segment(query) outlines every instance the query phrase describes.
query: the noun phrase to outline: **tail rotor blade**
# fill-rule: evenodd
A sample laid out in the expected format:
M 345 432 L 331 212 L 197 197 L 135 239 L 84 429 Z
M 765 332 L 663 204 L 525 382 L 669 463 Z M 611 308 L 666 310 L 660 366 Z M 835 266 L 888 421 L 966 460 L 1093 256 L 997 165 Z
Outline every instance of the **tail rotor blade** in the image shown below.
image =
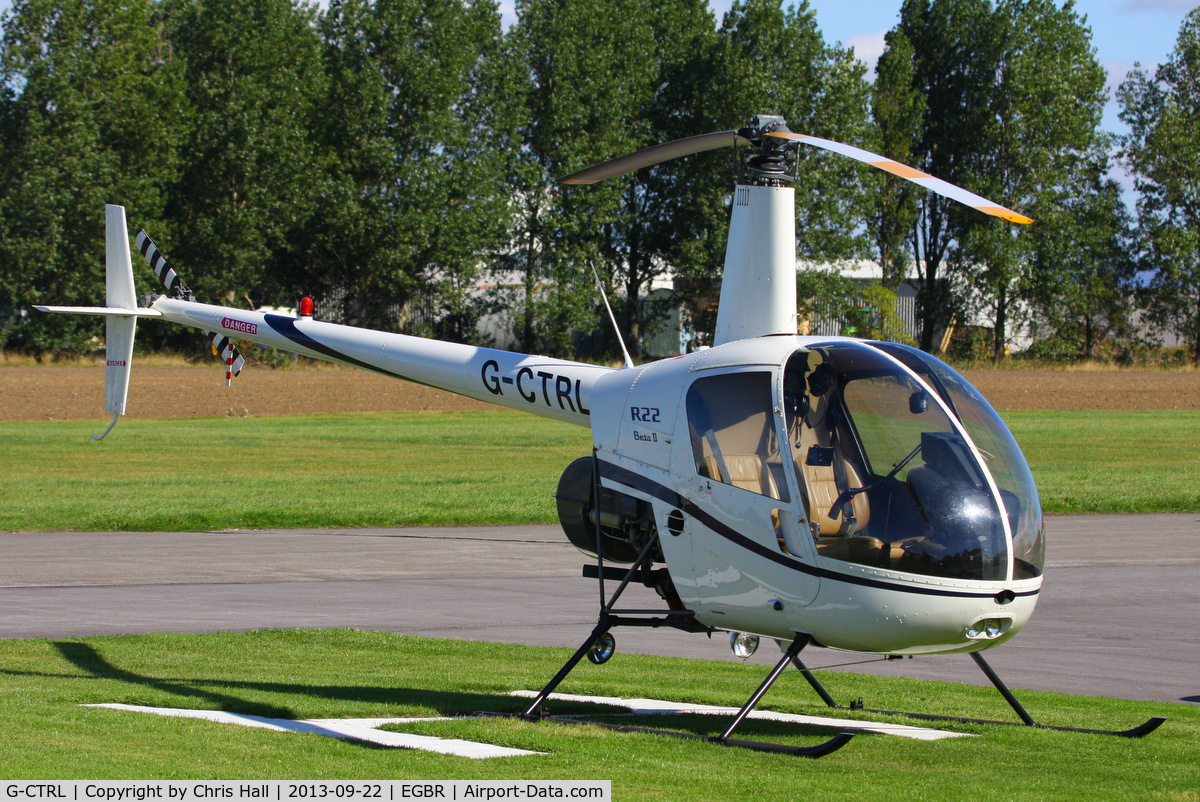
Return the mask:
M 163 283 L 167 290 L 173 292 L 182 287 L 182 281 L 175 271 L 168 266 L 164 257 L 144 230 L 140 230 L 136 238 L 136 246 L 149 265 Z
M 140 230 L 136 238 L 136 246 L 168 291 L 177 292 L 190 300 L 192 296 L 191 292 L 183 285 L 180 277 L 168 265 L 165 258 L 144 230 Z M 239 375 L 245 363 L 244 358 L 230 339 L 221 333 L 208 332 L 220 359 L 228 365 L 230 378 Z

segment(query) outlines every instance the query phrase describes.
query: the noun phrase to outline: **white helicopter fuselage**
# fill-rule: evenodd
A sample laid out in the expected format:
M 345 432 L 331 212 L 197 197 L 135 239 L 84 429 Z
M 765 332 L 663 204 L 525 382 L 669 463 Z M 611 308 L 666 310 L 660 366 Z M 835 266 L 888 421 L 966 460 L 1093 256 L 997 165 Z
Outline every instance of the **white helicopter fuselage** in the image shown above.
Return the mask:
M 755 181 L 736 186 L 713 348 L 637 367 L 614 368 L 451 343 L 195 302 L 145 236 L 139 235 L 139 248 L 172 293 L 136 303 L 124 209 L 108 209 L 106 307 L 38 307 L 44 311 L 102 315 L 108 320 L 106 408 L 117 418 L 124 410 L 136 322 L 148 316 L 217 333 L 217 341 L 244 340 L 373 371 L 592 429 L 594 454 L 568 467 L 559 485 L 559 515 L 568 538 L 584 552 L 609 562 L 662 561 L 669 574 L 655 585 L 674 611 L 700 627 L 750 633 L 790 642 L 802 634 L 827 647 L 895 655 L 977 651 L 1009 640 L 1029 621 L 1040 588 L 1044 549 L 1040 504 L 1025 459 L 994 410 L 961 376 L 931 356 L 896 344 L 797 336 L 794 191 L 783 185 L 774 147 L 795 139 L 876 165 L 994 214 L 1024 223 L 1029 220 L 943 182 L 864 151 L 786 132 L 777 118 L 754 119 L 763 128 L 737 132 L 736 141 L 762 141 Z M 638 153 L 568 178 L 567 183 L 588 183 L 652 160 Z M 663 146 L 677 156 L 734 143 L 734 131 Z M 237 372 L 235 349 L 227 345 L 227 382 Z
M 901 654 L 972 651 L 1000 644 L 1018 633 L 1033 612 L 1041 582 L 1041 574 L 1023 576 L 1007 530 L 1003 563 L 986 580 L 919 572 L 928 569 L 905 549 L 929 534 L 926 519 L 892 522 L 893 542 L 884 541 L 883 508 L 858 532 L 838 532 L 829 525 L 812 467 L 806 467 L 785 412 L 785 364 L 796 355 L 827 348 L 872 349 L 860 341 L 794 336 L 746 340 L 604 376 L 593 389 L 593 433 L 601 483 L 652 504 L 665 560 L 682 603 L 706 626 L 790 640 L 796 632 L 808 633 L 822 645 L 849 650 Z M 769 391 L 755 411 L 739 411 L 727 442 L 767 447 L 736 449 L 754 454 L 721 454 L 733 476 L 705 469 L 688 399 L 698 380 L 733 387 L 740 377 L 753 377 L 755 387 Z M 892 494 L 880 491 L 873 505 L 891 504 L 893 515 L 920 513 L 910 505 L 901 510 L 893 495 L 912 491 L 895 480 Z M 923 380 L 894 361 L 895 374 L 907 387 L 920 388 Z M 928 399 L 941 407 L 940 424 L 959 422 L 932 387 Z M 858 540 L 864 549 L 858 556 L 842 546 Z M 955 424 L 954 435 L 970 440 L 967 430 Z M 854 505 L 864 505 L 873 492 L 855 498 Z M 1001 515 L 992 524 L 1006 524 L 1012 516 Z
M 1017 580 L 1006 577 L 987 581 L 915 574 L 885 565 L 870 565 L 820 553 L 811 520 L 819 516 L 796 459 L 788 457 L 783 381 L 787 359 L 820 346 L 871 348 L 853 339 L 773 336 L 742 340 L 633 368 L 618 369 L 276 315 L 159 297 L 150 306 L 165 321 L 227 333 L 231 336 L 436 387 L 479 400 L 591 428 L 601 485 L 650 504 L 661 539 L 662 555 L 680 598 L 701 625 L 783 639 L 804 631 L 826 646 L 861 651 L 907 654 L 973 650 L 1002 643 L 1020 631 L 1033 611 L 1041 576 Z M 760 472 L 774 470 L 774 493 L 745 488 L 746 480 L 726 481 L 699 473 L 686 400 L 695 380 L 729 376 L 729 387 L 751 374 L 770 392 L 752 412 L 774 429 L 777 454 L 753 455 Z M 915 386 L 921 379 L 895 362 L 896 370 Z M 989 636 L 983 621 L 994 621 L 1001 631 Z

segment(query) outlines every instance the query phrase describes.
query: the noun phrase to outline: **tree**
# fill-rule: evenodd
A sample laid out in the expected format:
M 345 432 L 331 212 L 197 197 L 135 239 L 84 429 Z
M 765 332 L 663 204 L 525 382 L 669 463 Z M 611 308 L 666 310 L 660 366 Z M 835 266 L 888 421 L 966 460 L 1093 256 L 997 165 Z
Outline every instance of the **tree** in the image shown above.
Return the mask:
M 977 184 L 983 194 L 1038 218 L 1062 208 L 1081 187 L 1098 185 L 1105 165 L 1095 156 L 1102 139 L 1099 127 L 1106 96 L 1105 73 L 1096 58 L 1088 28 L 1068 1 L 1059 9 L 1053 0 L 1004 0 L 995 10 L 1003 35 L 992 106 L 996 121 L 986 131 Z M 976 215 L 964 231 L 956 263 L 970 273 L 990 300 L 993 326 L 992 359 L 1005 355 L 1010 318 L 1023 284 L 1028 284 L 1035 238 L 1030 228 Z
M 289 233 L 308 219 L 314 204 L 312 177 L 318 173 L 312 127 L 325 84 L 312 8 L 285 0 L 262 0 L 250 4 L 233 0 L 175 0 L 166 7 L 170 39 L 184 68 L 187 138 L 180 153 L 185 167 L 170 189 L 168 211 L 174 240 L 163 238 L 162 246 L 201 298 L 218 298 L 230 303 L 248 293 L 260 303 L 291 297 L 274 268 L 279 255 L 287 252 Z
M 15 4 L 5 19 L 0 65 L 0 151 L 0 311 L 7 345 L 39 354 L 46 351 L 76 353 L 90 346 L 102 328 L 95 320 L 28 313 L 30 303 L 93 305 L 104 296 L 104 203 L 126 205 L 130 217 L 150 226 L 163 215 L 166 186 L 178 172 L 180 131 L 175 122 L 183 105 L 181 73 L 164 43 L 156 6 L 150 2 L 119 3 L 114 0 L 24 0 Z
M 781 0 L 751 0 L 735 2 L 723 19 L 706 107 L 716 130 L 745 127 L 756 113 L 783 115 L 792 131 L 863 145 L 868 135 L 868 91 L 864 66 L 845 48 L 826 44 L 807 1 L 784 9 Z M 869 195 L 864 190 L 864 174 L 855 163 L 811 149 L 798 149 L 794 168 L 797 205 L 797 256 L 812 263 L 833 262 L 867 254 L 868 242 L 863 225 L 868 215 Z M 699 342 L 711 342 L 732 199 L 729 155 L 723 152 L 694 158 L 687 168 L 693 176 L 689 194 L 700 201 L 705 223 L 693 227 L 694 246 L 678 264 L 687 292 L 685 299 Z
M 924 117 L 913 166 L 1038 218 L 1039 209 L 1052 209 L 1061 202 L 1065 187 L 1078 186 L 1076 173 L 1087 168 L 1099 134 L 1098 128 L 1104 97 L 1104 74 L 1090 45 L 1090 33 L 1069 1 L 1059 8 L 1052 0 L 1005 0 L 994 7 L 989 0 L 905 0 L 894 46 L 912 44 L 912 85 L 924 99 Z M 922 266 L 922 283 L 918 297 L 921 348 L 932 350 L 935 331 L 947 323 L 958 304 L 947 278 L 951 270 L 976 287 L 988 301 L 993 324 L 993 357 L 1003 355 L 1018 282 L 1029 270 L 1032 240 L 1001 220 L 984 217 L 932 192 L 918 195 L 919 215 L 912 242 L 916 259 Z
M 519 21 L 511 39 L 532 79 L 528 92 L 526 140 L 530 148 L 522 185 L 516 188 L 526 211 L 519 257 L 526 290 L 522 331 L 532 335 L 534 315 L 543 312 L 539 339 L 558 353 L 571 349 L 571 331 L 594 319 L 595 298 L 590 268 L 595 267 L 607 283 L 623 286 L 626 341 L 636 351 L 641 334 L 638 301 L 643 288 L 663 269 L 681 238 L 679 232 L 668 232 L 687 202 L 667 166 L 583 188 L 551 189 L 558 178 L 583 168 L 675 137 L 684 122 L 698 119 L 679 82 L 703 76 L 705 36 L 711 39 L 712 19 L 700 0 L 651 3 L 646 0 L 532 0 L 518 4 Z
M 1043 207 L 1037 225 L 1028 233 L 1033 243 L 1029 275 L 1022 280 L 1021 295 L 1029 301 L 1037 316 L 1041 341 L 1034 345 L 1046 355 L 1071 359 L 1093 359 L 1101 354 L 1101 347 L 1127 343 L 1132 339 L 1130 314 L 1135 264 L 1130 221 L 1118 183 L 1106 176 L 1109 161 L 1106 141 L 1096 150 L 1089 169 L 1076 171 L 1073 182 L 1065 186 L 1061 203 Z
M 912 47 L 911 65 L 902 72 L 911 74 L 912 86 L 925 101 L 919 139 L 913 148 L 911 166 L 972 190 L 981 150 L 980 138 L 994 120 L 989 95 L 994 79 L 994 65 L 999 62 L 1000 38 L 989 0 L 904 0 L 893 46 Z M 922 269 L 917 299 L 920 348 L 932 352 L 936 331 L 946 325 L 957 310 L 943 267 L 962 226 L 962 210 L 952 201 L 931 192 L 917 192 L 918 217 L 911 241 L 915 259 Z M 899 91 L 892 83 L 890 91 Z
M 869 87 L 865 79 L 865 67 L 848 49 L 825 42 L 807 1 L 783 10 L 780 0 L 752 0 L 734 3 L 720 30 L 725 42 L 723 70 L 724 117 L 733 121 L 730 127 L 743 127 L 754 113 L 781 114 L 793 131 L 865 146 L 869 133 Z M 810 260 L 829 262 L 866 255 L 870 243 L 861 228 L 868 214 L 869 197 L 863 186 L 866 169 L 846 159 L 811 148 L 801 148 L 797 153 L 796 177 L 798 257 Z
M 901 29 L 896 28 L 885 34 L 885 50 L 876 64 L 876 78 L 871 98 L 872 119 L 875 129 L 872 150 L 903 164 L 910 164 L 914 159 L 914 151 L 921 139 L 926 100 L 914 84 L 914 50 Z M 868 187 L 873 199 L 870 227 L 874 232 L 883 285 L 894 292 L 910 274 L 910 244 L 917 221 L 918 211 L 917 197 L 921 190 L 909 181 L 881 171 L 873 175 Z
M 1200 359 L 1200 168 L 1196 156 L 1200 151 L 1200 8 L 1185 16 L 1173 52 L 1150 79 L 1147 71 L 1135 67 L 1120 88 L 1121 118 L 1131 129 L 1124 142 L 1123 157 L 1138 191 L 1137 210 L 1141 268 L 1154 271 L 1148 289 L 1150 318 L 1189 341 L 1193 365 Z
M 341 297 L 340 317 L 350 323 L 443 336 L 461 341 L 475 338 L 471 293 L 481 264 L 506 241 L 510 211 L 503 185 L 508 155 L 518 150 L 509 87 L 502 86 L 500 20 L 491 0 L 346 0 L 333 2 L 319 23 L 329 84 L 318 129 L 324 152 L 323 191 L 313 221 L 298 233 L 297 284 L 324 297 Z

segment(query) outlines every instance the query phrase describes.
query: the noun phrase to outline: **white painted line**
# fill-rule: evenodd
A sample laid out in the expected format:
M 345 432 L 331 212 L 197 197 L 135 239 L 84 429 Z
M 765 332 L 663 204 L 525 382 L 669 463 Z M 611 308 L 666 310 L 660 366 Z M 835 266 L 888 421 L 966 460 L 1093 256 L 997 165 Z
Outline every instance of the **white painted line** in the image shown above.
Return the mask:
M 143 713 L 169 717 L 186 718 L 287 732 L 307 733 L 366 742 L 388 747 L 414 749 L 477 759 L 546 754 L 537 752 L 468 741 L 405 733 L 383 731 L 376 728 L 384 725 L 455 720 L 447 717 L 291 720 L 230 713 L 221 711 L 178 709 L 115 704 L 94 704 L 85 706 Z
M 968 734 L 907 725 L 871 722 L 804 715 L 761 710 L 754 710 L 749 713 L 748 718 L 817 726 L 849 731 L 890 735 L 928 741 L 962 737 L 975 737 Z M 549 698 L 553 700 L 602 704 L 625 708 L 636 714 L 651 715 L 675 715 L 687 713 L 705 715 L 736 715 L 741 708 L 686 703 L 642 698 L 628 698 L 563 694 L 553 693 Z M 531 691 L 513 691 L 509 695 L 524 698 L 534 698 L 538 693 Z

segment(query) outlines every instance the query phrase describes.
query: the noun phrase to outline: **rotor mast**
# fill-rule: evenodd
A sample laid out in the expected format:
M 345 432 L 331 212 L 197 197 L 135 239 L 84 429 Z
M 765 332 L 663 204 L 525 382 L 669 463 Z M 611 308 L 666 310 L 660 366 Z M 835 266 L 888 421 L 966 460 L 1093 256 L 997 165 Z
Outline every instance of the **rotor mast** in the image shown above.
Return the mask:
M 795 196 L 785 169 L 784 140 L 766 134 L 790 132 L 782 117 L 760 115 L 753 118 L 750 126 L 739 131 L 738 136 L 759 147 L 759 152 L 748 159 L 735 189 L 713 345 L 749 338 L 773 335 L 794 335 L 797 330 L 795 243 Z

